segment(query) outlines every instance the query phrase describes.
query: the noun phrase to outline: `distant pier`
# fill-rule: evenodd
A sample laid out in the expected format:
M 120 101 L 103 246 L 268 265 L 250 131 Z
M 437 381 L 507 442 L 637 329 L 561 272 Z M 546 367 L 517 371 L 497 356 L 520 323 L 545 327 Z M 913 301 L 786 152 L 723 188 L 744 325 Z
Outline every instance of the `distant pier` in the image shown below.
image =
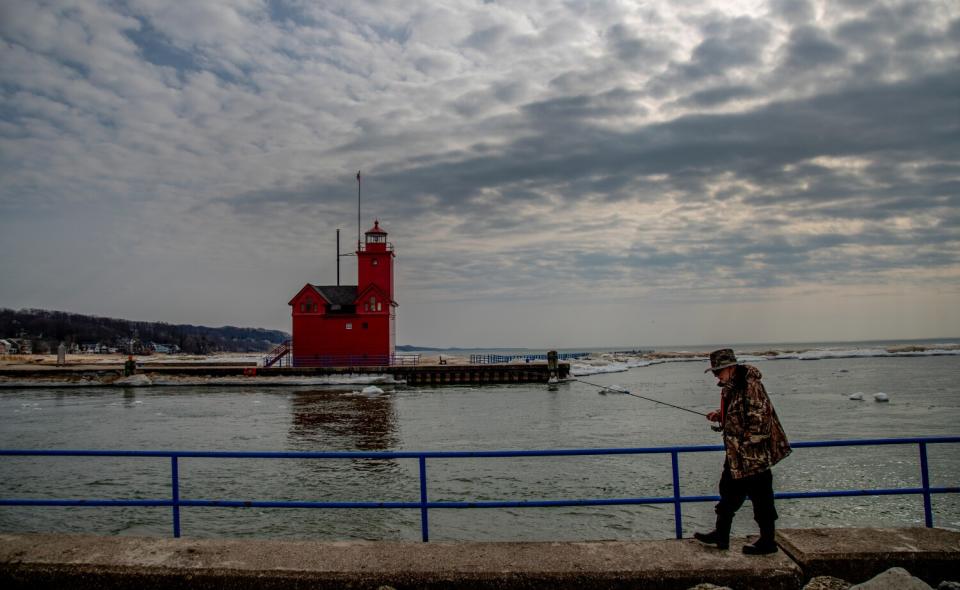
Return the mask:
M 316 377 L 346 375 L 388 375 L 409 385 L 424 386 L 504 384 L 519 383 L 547 383 L 551 377 L 548 363 L 531 362 L 506 364 L 476 364 L 460 365 L 450 364 L 329 367 L 258 367 L 252 363 L 148 363 L 137 365 L 137 374 L 171 377 L 234 377 L 249 381 L 251 385 L 257 384 L 259 377 Z M 124 373 L 124 365 L 91 365 L 65 366 L 39 365 L 24 365 L 0 367 L 0 377 L 29 380 L 44 379 L 100 379 L 113 376 L 121 377 Z M 570 376 L 570 363 L 558 363 L 556 372 L 561 380 Z M 277 384 L 275 380 L 269 384 Z

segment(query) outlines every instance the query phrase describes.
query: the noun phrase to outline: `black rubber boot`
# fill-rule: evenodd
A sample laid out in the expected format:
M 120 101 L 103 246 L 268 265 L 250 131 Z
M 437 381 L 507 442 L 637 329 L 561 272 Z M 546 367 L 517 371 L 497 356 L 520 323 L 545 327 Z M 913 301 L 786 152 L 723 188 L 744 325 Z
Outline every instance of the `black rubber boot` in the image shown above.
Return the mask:
M 759 539 L 752 544 L 743 546 L 742 552 L 747 555 L 765 555 L 775 553 L 779 550 L 775 540 L 775 526 L 771 523 L 759 526 L 761 534 Z
M 729 548 L 729 544 L 730 530 L 732 522 L 732 516 L 727 516 L 717 515 L 716 529 L 708 533 L 703 533 L 695 532 L 693 537 L 697 540 L 705 544 L 714 545 L 719 549 L 725 550 Z

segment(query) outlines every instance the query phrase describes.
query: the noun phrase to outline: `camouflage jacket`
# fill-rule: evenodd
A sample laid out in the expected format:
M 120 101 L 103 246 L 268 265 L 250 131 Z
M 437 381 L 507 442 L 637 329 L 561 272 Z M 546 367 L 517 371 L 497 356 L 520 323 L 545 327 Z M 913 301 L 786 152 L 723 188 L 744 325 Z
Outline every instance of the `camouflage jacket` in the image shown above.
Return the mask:
M 732 476 L 736 479 L 761 473 L 769 469 L 791 452 L 788 440 L 762 383 L 760 371 L 755 367 L 747 365 L 738 365 L 732 381 L 723 386 L 721 397 L 723 435 L 727 462 Z

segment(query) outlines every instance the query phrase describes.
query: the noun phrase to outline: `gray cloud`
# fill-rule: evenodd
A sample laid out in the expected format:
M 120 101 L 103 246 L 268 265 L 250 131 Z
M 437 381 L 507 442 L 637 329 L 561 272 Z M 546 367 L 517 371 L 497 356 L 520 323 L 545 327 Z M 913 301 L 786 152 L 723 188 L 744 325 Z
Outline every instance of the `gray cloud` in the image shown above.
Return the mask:
M 799 25 L 808 23 L 815 18 L 815 9 L 812 2 L 808 0 L 770 0 L 770 7 L 771 13 L 783 19 L 792 24 Z
M 649 68 L 663 63 L 669 58 L 670 49 L 661 42 L 643 38 L 621 22 L 609 28 L 606 34 L 610 49 L 616 57 L 632 67 Z
M 653 97 L 664 98 L 688 89 L 700 90 L 700 84 L 721 80 L 738 71 L 757 68 L 761 62 L 763 54 L 771 39 L 770 24 L 763 21 L 745 16 L 730 18 L 715 14 L 699 23 L 698 28 L 701 40 L 692 50 L 687 58 L 671 62 L 665 70 L 648 81 L 646 89 Z
M 380 174 L 374 200 L 403 220 L 442 211 L 463 220 L 456 230 L 457 237 L 477 239 L 525 231 L 548 231 L 547 220 L 515 214 L 516 207 L 543 202 L 542 193 L 531 188 L 546 187 L 570 206 L 587 194 L 597 195 L 600 202 L 648 203 L 657 207 L 659 193 L 666 191 L 681 195 L 683 202 L 709 210 L 713 201 L 732 200 L 737 207 L 754 209 L 758 231 L 745 233 L 742 229 L 709 233 L 710 249 L 699 243 L 689 247 L 673 248 L 635 242 L 629 258 L 597 251 L 570 251 L 563 254 L 573 264 L 530 268 L 508 275 L 534 281 L 562 281 L 574 276 L 584 282 L 616 280 L 618 268 L 647 281 L 661 281 L 660 272 L 709 277 L 712 269 L 727 268 L 740 287 L 760 288 L 800 284 L 826 274 L 830 281 L 841 282 L 882 270 L 955 265 L 956 257 L 917 248 L 960 241 L 960 228 L 949 223 L 921 232 L 888 233 L 879 225 L 897 215 L 937 214 L 956 207 L 957 181 L 938 174 L 955 175 L 955 166 L 925 165 L 945 156 L 957 158 L 957 136 L 943 133 L 942 123 L 951 120 L 960 91 L 958 72 L 952 71 L 907 83 L 878 86 L 770 105 L 743 113 L 690 116 L 627 133 L 599 128 L 591 122 L 599 116 L 585 97 L 525 108 L 526 126 L 542 132 L 516 141 L 493 153 L 454 160 L 410 163 Z M 831 233 L 787 239 L 776 233 L 783 225 L 768 220 L 786 207 L 794 221 L 863 220 L 876 225 L 854 234 Z M 240 202 L 258 216 L 283 200 L 279 194 L 244 197 Z M 911 255 L 858 256 L 853 266 L 843 248 L 895 247 Z M 869 164 L 848 172 L 810 162 L 818 158 L 856 158 Z M 709 188 L 723 177 L 763 186 L 764 190 L 749 194 L 735 186 L 709 195 Z M 563 118 L 565 122 L 545 129 L 541 121 Z M 304 192 L 314 194 L 335 190 L 330 186 Z M 659 182 L 640 180 L 649 175 L 665 176 Z M 417 196 L 436 196 L 436 201 L 418 202 Z M 904 161 L 913 172 L 896 166 Z M 693 229 L 680 225 L 675 233 Z M 484 272 L 503 276 L 491 267 Z
M 835 65 L 843 62 L 846 56 L 846 49 L 834 42 L 826 32 L 814 27 L 805 26 L 794 30 L 790 36 L 790 40 L 786 48 L 786 54 L 785 64 L 788 68 L 803 70 L 819 67 Z
M 733 100 L 753 97 L 756 93 L 755 90 L 748 86 L 744 85 L 725 85 L 697 91 L 681 100 L 680 105 L 686 107 L 708 107 L 721 106 Z
M 450 196 L 449 206 L 461 206 L 457 196 L 526 179 L 545 179 L 550 182 L 569 182 L 586 176 L 623 173 L 631 175 L 658 174 L 708 175 L 721 171 L 763 180 L 768 171 L 819 156 L 851 156 L 901 158 L 905 152 L 921 162 L 943 155 L 956 156 L 957 142 L 950 129 L 957 124 L 954 107 L 960 92 L 957 70 L 907 83 L 869 87 L 798 101 L 775 103 L 749 112 L 717 115 L 692 115 L 627 133 L 590 126 L 591 118 L 612 114 L 606 107 L 597 108 L 589 97 L 576 97 L 526 106 L 526 125 L 544 133 L 517 140 L 497 154 L 417 167 L 387 176 L 386 184 L 396 186 L 396 192 L 423 190 L 427 178 L 436 178 L 436 191 Z M 560 118 L 558 133 L 539 124 L 541 120 Z M 567 133 L 568 126 L 578 128 L 578 133 Z M 591 150 L 579 150 L 577 146 L 590 146 Z

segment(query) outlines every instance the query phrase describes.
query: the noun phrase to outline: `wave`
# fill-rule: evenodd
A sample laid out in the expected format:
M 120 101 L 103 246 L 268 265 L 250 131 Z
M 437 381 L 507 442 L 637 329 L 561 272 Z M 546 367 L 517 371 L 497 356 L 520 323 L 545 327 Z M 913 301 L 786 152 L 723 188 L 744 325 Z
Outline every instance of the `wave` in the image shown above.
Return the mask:
M 935 346 L 914 345 L 885 348 L 818 348 L 798 350 L 735 351 L 740 361 L 749 363 L 780 360 L 798 360 L 807 361 L 854 358 L 909 357 L 960 356 L 960 344 L 939 344 Z M 704 352 L 674 351 L 658 351 L 654 352 L 632 352 L 592 353 L 588 357 L 571 362 L 571 376 L 585 376 L 597 374 L 623 372 L 633 368 L 643 367 L 670 362 L 709 362 L 709 354 Z
M 942 356 L 960 356 L 960 349 L 932 348 L 934 349 L 914 350 L 863 349 L 835 350 L 814 350 L 802 352 L 795 354 L 783 353 L 768 358 L 768 360 L 788 359 L 809 360 L 821 360 L 837 358 L 862 358 L 885 357 L 919 357 Z

